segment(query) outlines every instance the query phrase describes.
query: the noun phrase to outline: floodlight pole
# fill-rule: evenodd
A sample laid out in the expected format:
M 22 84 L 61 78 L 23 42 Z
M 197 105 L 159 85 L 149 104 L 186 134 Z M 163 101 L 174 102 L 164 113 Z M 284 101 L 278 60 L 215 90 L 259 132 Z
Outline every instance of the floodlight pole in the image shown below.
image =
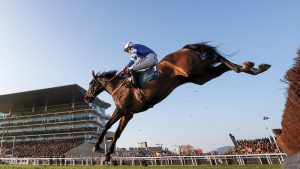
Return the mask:
M 269 126 L 268 121 L 269 117 L 268 116 L 264 116 L 263 119 L 266 123 L 267 130 L 270 132 L 272 139 L 273 139 L 277 149 L 278 149 L 278 152 L 281 153 L 280 149 L 274 136 Z M 283 159 L 282 155 L 280 155 L 281 157 L 282 162 L 283 160 Z

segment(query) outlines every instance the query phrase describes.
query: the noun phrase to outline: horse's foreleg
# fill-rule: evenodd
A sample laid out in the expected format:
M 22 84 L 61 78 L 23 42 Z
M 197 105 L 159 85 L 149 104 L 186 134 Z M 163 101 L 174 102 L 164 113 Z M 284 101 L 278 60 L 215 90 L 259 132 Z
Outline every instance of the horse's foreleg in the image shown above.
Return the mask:
M 105 127 L 101 133 L 101 134 L 98 138 L 94 148 L 94 151 L 99 151 L 100 149 L 100 145 L 102 142 L 104 138 L 106 133 L 111 126 L 123 116 L 123 114 L 122 114 L 120 109 L 117 107 L 111 117 L 107 122 L 105 126 Z
M 128 123 L 132 118 L 133 116 L 133 114 L 127 114 L 121 118 L 117 129 L 115 132 L 115 134 L 110 147 L 104 158 L 104 161 L 109 161 L 111 157 L 109 156 L 114 152 L 116 143 L 121 134 Z

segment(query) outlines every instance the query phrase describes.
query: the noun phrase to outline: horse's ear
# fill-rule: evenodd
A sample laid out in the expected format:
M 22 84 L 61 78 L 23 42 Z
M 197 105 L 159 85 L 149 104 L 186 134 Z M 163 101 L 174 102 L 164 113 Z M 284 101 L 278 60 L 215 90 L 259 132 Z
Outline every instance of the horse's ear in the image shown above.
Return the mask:
M 92 74 L 94 79 L 96 79 L 96 76 L 94 71 L 93 69 Z

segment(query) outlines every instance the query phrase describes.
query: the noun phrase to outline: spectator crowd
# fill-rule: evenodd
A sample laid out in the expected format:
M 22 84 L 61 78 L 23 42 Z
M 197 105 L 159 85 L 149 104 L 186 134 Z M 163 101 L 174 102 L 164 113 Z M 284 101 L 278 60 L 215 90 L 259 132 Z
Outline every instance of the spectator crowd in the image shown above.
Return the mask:
M 58 158 L 63 156 L 66 152 L 75 147 L 83 143 L 83 141 L 82 140 L 72 139 L 68 139 L 70 140 L 54 141 L 43 141 L 21 142 L 16 144 L 14 149 L 13 156 L 23 158 L 21 157 L 36 158 Z
M 78 146 L 84 142 L 84 139 L 80 138 L 81 139 L 72 139 L 57 141 L 53 140 L 49 141 L 32 141 L 22 142 L 10 143 L 3 143 L 3 146 L 7 149 L 13 149 L 13 157 L 42 158 L 56 158 L 63 157 L 66 152 L 73 148 Z M 201 149 L 197 150 L 191 149 L 190 153 L 185 153 L 184 149 L 185 148 L 181 147 L 181 153 L 175 153 L 161 147 L 150 147 L 146 148 L 139 148 L 131 149 L 119 148 L 114 155 L 116 157 L 152 157 L 175 156 L 188 156 L 211 155 L 216 155 L 221 154 L 217 152 L 203 153 Z M 277 148 L 276 144 L 272 138 L 264 138 L 260 139 L 247 140 L 245 139 L 235 141 L 235 146 L 221 155 L 247 154 L 254 154 L 277 153 L 281 152 Z
M 274 141 L 272 138 L 261 138 L 263 139 L 245 140 L 246 139 L 241 140 L 237 140 L 234 148 L 224 154 L 256 154 L 275 153 L 279 153 L 279 150 L 278 150 Z

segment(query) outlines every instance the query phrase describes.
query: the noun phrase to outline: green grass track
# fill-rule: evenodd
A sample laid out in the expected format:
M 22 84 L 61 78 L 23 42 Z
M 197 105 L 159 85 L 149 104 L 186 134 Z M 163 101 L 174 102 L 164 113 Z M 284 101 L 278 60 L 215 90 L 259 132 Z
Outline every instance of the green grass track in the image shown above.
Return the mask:
M 239 165 L 219 166 L 150 166 L 146 167 L 140 166 L 115 166 L 117 167 L 111 166 L 44 166 L 24 165 L 0 165 L 0 169 L 281 169 L 281 165 L 245 165 L 241 166 Z

